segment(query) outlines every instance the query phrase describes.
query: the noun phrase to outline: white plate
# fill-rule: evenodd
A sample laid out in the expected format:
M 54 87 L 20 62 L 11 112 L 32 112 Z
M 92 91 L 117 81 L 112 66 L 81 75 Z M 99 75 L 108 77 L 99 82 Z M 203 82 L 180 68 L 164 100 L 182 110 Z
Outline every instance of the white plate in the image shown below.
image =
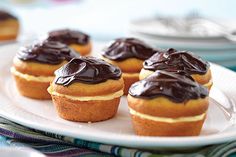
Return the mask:
M 135 135 L 132 129 L 131 121 L 128 112 L 126 98 L 122 98 L 117 115 L 113 119 L 102 122 L 89 124 L 85 123 L 79 123 L 67 121 L 60 118 L 57 115 L 51 101 L 43 101 L 30 99 L 20 96 L 16 90 L 14 82 L 9 71 L 13 57 L 18 48 L 17 44 L 0 48 L 1 55 L 0 70 L 0 115 L 13 121 L 32 128 L 86 140 L 104 143 L 131 147 L 155 149 L 166 148 L 185 148 L 201 146 L 229 141 L 236 139 L 236 129 L 233 124 L 234 120 L 234 109 L 230 100 L 228 97 L 233 98 L 233 93 L 236 93 L 236 85 L 234 82 L 236 79 L 236 74 L 224 68 L 217 65 L 212 65 L 212 69 L 214 81 L 214 87 L 210 96 L 225 106 L 221 106 L 212 100 L 211 101 L 207 119 L 200 136 L 194 137 L 143 137 Z M 227 94 L 225 96 L 222 92 Z
M 203 18 L 195 19 L 190 19 L 194 21 L 187 24 L 184 18 L 180 18 L 176 17 L 175 19 L 171 19 L 165 18 L 166 22 L 160 22 L 163 21 L 157 18 L 153 18 L 139 19 L 131 22 L 129 26 L 130 30 L 130 31 L 135 32 L 157 36 L 163 37 L 166 38 L 187 39 L 204 40 L 208 40 L 215 39 L 213 40 L 225 39 L 224 34 L 218 29 L 222 29 L 221 26 L 228 30 L 226 31 L 234 31 L 234 26 L 235 28 L 236 24 L 234 20 L 216 19 L 208 19 L 208 20 Z M 175 27 L 171 26 L 177 22 L 177 26 Z M 192 22 L 196 24 L 201 24 L 199 25 L 191 25 Z M 187 25 L 191 27 L 189 28 L 185 28 Z M 203 28 L 201 29 L 195 29 L 193 28 Z M 191 29 L 192 27 L 192 31 L 190 31 Z
M 212 39 L 204 38 L 197 38 L 199 39 L 193 38 L 185 38 L 171 37 L 162 35 L 158 36 L 157 35 L 133 31 L 133 29 L 131 26 L 132 31 L 129 32 L 129 36 L 136 37 L 141 39 L 149 43 L 150 43 L 154 46 L 165 48 L 172 47 L 180 49 L 186 49 L 194 51 L 213 51 L 211 52 L 222 50 L 227 50 L 227 51 L 236 49 L 236 44 L 225 39 L 223 37 L 219 38 L 210 38 Z
M 235 50 L 236 46 L 235 42 L 232 42 L 226 38 L 223 34 L 216 31 L 214 33 L 214 27 L 212 28 L 208 28 L 211 33 L 208 32 L 208 34 L 188 33 L 180 31 L 172 30 L 171 28 L 169 29 L 161 24 L 160 23 L 157 19 L 139 19 L 139 20 L 131 22 L 129 26 L 129 32 L 131 36 L 138 37 L 152 43 L 157 46 L 160 47 L 173 47 L 180 49 L 184 49 L 201 51 L 212 50 L 212 51 L 219 50 Z M 217 23 L 221 24 L 225 26 L 229 26 L 229 30 L 235 28 L 236 24 L 236 23 L 231 21 L 225 20 L 217 20 L 216 18 Z M 184 20 L 182 19 L 180 18 L 180 21 Z

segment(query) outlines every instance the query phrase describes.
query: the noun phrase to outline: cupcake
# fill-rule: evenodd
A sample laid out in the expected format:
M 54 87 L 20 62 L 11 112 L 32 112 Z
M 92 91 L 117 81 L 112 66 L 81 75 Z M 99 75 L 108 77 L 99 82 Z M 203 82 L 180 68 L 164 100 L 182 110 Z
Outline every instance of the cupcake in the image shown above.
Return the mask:
M 14 58 L 13 63 L 13 67 L 12 65 L 11 71 L 15 79 L 18 90 L 21 95 L 32 98 L 39 99 L 50 99 L 51 97 L 47 90 L 50 83 L 54 78 L 54 71 L 69 61 L 73 58 L 79 55 L 71 49 L 66 45 L 58 42 L 45 41 L 43 42 L 37 43 L 26 47 L 22 47 L 18 52 Z
M 74 49 L 75 51 L 79 52 L 81 56 L 83 56 L 88 55 L 91 51 L 92 48 L 90 38 L 88 35 L 82 32 L 74 30 L 66 29 L 60 29 L 62 30 L 57 30 L 49 32 L 48 36 L 46 40 L 53 41 L 58 41 L 62 43 L 66 44 L 70 47 Z
M 124 94 L 127 95 L 129 87 L 135 82 L 139 80 L 139 73 L 142 68 L 143 61 L 148 58 L 152 56 L 155 52 L 151 47 L 142 41 L 138 39 L 132 38 L 119 38 L 110 43 L 102 52 L 101 55 L 102 55 L 104 60 L 112 64 L 117 66 L 121 69 L 123 73 L 122 75 L 124 79 L 125 86 L 124 90 Z
M 116 114 L 120 100 L 120 98 L 123 94 L 123 88 L 124 84 L 121 75 L 121 71 L 119 68 L 108 63 L 103 60 L 92 57 L 81 57 L 71 60 L 70 62 L 63 66 L 55 72 L 55 78 L 48 89 L 48 91 L 51 95 L 58 114 L 61 118 L 72 121 L 87 122 L 94 122 L 106 120 L 112 118 Z
M 169 49 L 165 51 L 159 51 L 151 57 L 148 59 L 144 61 L 142 70 L 141 71 L 139 77 L 141 81 L 143 79 L 157 70 L 162 70 L 170 72 L 185 72 L 192 76 L 193 79 L 200 84 L 203 85 L 209 89 L 210 89 L 213 83 L 211 74 L 210 65 L 208 62 L 190 52 L 186 51 L 178 51 L 172 48 Z
M 191 76 L 180 74 L 183 72 L 174 73 L 163 71 L 157 71 L 152 74 L 146 78 L 140 81 L 135 83 L 131 86 L 129 90 L 128 101 L 129 109 L 132 119 L 134 130 L 137 135 L 146 136 L 195 136 L 199 135 L 204 122 L 206 116 L 209 103 L 208 90 L 203 86 L 197 83 L 193 80 Z
M 19 31 L 19 22 L 17 18 L 9 13 L 5 11 L 1 10 L 0 13 L 0 41 L 8 40 L 12 40 L 16 39 Z

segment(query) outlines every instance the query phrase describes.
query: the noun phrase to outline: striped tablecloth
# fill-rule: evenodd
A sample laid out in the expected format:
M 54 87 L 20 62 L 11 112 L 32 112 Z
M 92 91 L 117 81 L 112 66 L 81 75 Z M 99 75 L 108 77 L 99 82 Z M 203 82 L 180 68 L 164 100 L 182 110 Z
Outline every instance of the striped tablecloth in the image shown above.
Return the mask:
M 116 146 L 86 141 L 69 137 L 54 134 L 40 131 L 28 128 L 10 121 L 6 119 L 0 117 L 0 147 L 29 147 L 37 150 L 43 153 L 48 156 L 67 157 L 75 157 L 79 156 L 88 157 L 108 157 L 112 156 L 131 157 L 225 157 L 227 156 L 232 157 L 236 156 L 236 141 L 222 144 L 209 146 L 185 153 L 175 153 L 155 151 L 149 152 L 151 151 L 140 150 L 122 147 L 123 146 Z

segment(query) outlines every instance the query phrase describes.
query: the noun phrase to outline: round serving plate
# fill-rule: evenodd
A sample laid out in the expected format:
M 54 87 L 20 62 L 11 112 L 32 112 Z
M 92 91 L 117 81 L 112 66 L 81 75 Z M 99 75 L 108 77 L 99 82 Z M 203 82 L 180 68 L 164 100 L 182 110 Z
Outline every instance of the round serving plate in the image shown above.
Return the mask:
M 117 115 L 113 118 L 106 121 L 94 123 L 86 123 L 72 122 L 59 118 L 51 101 L 46 101 L 30 99 L 22 96 L 17 92 L 10 70 L 13 58 L 19 46 L 15 44 L 16 45 L 11 45 L 0 48 L 1 55 L 0 70 L 0 106 L 0 115 L 13 121 L 31 128 L 66 136 L 102 143 L 138 148 L 155 149 L 164 149 L 162 148 L 171 149 L 183 149 L 202 146 L 230 141 L 236 139 L 235 115 L 234 94 L 236 91 L 236 86 L 235 81 L 236 77 L 235 73 L 220 66 L 213 64 L 211 66 L 213 77 L 214 86 L 210 94 L 210 105 L 207 118 L 201 133 L 200 136 L 190 137 L 148 137 L 138 136 L 134 134 L 130 117 L 127 106 L 126 97 L 122 97 Z M 95 45 L 94 43 L 96 52 L 100 51 L 96 47 L 96 42 Z

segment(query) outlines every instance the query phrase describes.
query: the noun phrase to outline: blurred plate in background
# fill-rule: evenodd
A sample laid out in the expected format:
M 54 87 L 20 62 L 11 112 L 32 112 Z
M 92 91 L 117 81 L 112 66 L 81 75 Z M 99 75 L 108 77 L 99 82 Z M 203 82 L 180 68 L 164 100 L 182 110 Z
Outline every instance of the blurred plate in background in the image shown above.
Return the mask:
M 228 38 L 228 34 L 234 31 L 236 24 L 231 21 L 225 21 L 215 22 L 205 19 L 201 20 L 197 19 L 182 19 L 178 18 L 174 19 L 166 18 L 158 18 L 154 19 L 146 19 L 135 21 L 130 24 L 129 30 L 130 36 L 138 37 L 149 43 L 155 47 L 164 48 L 168 48 L 172 47 L 181 50 L 188 50 L 193 52 L 212 62 L 222 65 L 231 69 L 236 70 L 236 43 Z

